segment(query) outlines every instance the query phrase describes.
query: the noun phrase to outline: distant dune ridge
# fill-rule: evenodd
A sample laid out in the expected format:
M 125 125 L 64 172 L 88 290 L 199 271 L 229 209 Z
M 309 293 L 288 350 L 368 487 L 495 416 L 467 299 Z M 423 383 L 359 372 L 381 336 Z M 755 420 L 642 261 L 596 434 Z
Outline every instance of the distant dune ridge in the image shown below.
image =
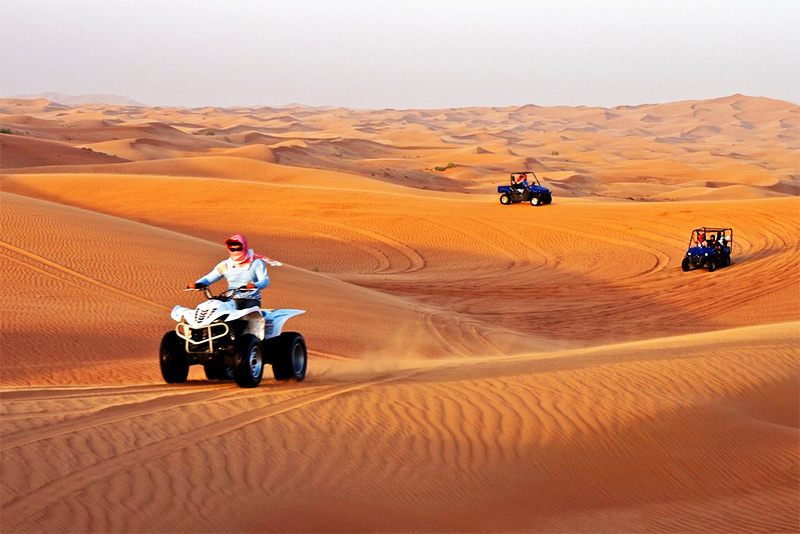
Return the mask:
M 0 100 L 0 467 L 0 530 L 7 532 L 213 531 L 218 532 L 800 532 L 800 109 L 795 104 L 734 94 L 726 98 L 610 108 L 535 106 L 430 110 L 354 110 L 327 107 L 151 108 L 126 100 L 68 102 L 45 98 Z M 223 240 L 234 232 L 245 233 L 256 251 L 281 260 L 263 297 L 265 307 L 307 309 L 289 324 L 309 341 L 309 375 L 303 383 L 275 382 L 268 367 L 261 387 L 251 390 L 209 380 L 194 366 L 186 384 L 164 384 L 156 355 L 173 305 L 200 302 L 182 289 L 225 256 Z M 704 225 L 734 227 L 733 265 L 712 273 L 679 269 L 692 228 Z M 555 193 L 550 206 L 500 205 L 494 188 L 528 167 Z
M 18 136 L 14 145 L 4 136 L 0 164 L 4 170 L 64 165 L 60 152 L 26 149 L 21 139 L 54 141 L 130 161 L 171 159 L 189 156 L 228 155 L 294 166 L 335 170 L 414 188 L 438 191 L 488 193 L 509 169 L 532 169 L 546 177 L 557 195 L 607 197 L 624 200 L 689 200 L 688 183 L 702 181 L 718 183 L 714 191 L 697 192 L 702 199 L 753 198 L 800 194 L 796 152 L 800 143 L 800 107 L 790 103 L 739 94 L 712 100 L 607 108 L 534 106 L 440 110 L 358 110 L 302 107 L 264 108 L 148 108 L 122 97 L 106 99 L 90 95 L 73 99 L 0 100 L 0 126 Z M 596 182 L 583 190 L 567 185 L 574 174 Z M 86 164 L 101 163 L 93 153 L 84 153 Z M 435 170 L 451 162 L 456 165 L 444 172 Z M 67 112 L 64 103 L 77 107 Z M 70 157 L 69 164 L 81 163 Z
M 103 104 L 123 106 L 143 106 L 145 105 L 125 96 L 106 94 L 69 95 L 56 92 L 47 92 L 33 95 L 15 95 L 8 98 L 13 99 L 26 100 L 45 99 L 55 103 L 67 106 L 78 106 L 88 104 Z

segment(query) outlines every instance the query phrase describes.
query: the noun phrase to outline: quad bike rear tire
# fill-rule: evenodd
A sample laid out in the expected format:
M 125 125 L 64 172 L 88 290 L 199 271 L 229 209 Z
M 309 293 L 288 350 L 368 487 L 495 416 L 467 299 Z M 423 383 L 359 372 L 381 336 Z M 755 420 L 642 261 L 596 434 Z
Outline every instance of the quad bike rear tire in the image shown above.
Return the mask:
M 189 367 L 186 354 L 184 341 L 179 337 L 175 331 L 168 331 L 162 338 L 160 346 L 159 355 L 160 365 L 162 376 L 167 383 L 181 383 L 185 382 L 188 376 Z
M 208 380 L 230 380 L 234 378 L 233 369 L 229 366 L 217 361 L 212 361 L 203 365 L 206 376 Z
M 501 194 L 499 199 L 501 204 L 506 205 L 508 205 L 512 203 L 510 196 L 506 193 L 502 193 L 504 194 Z
M 726 255 L 724 261 L 724 266 L 727 267 L 731 265 L 731 259 L 730 255 Z
M 716 260 L 712 258 L 708 260 L 708 264 L 707 264 L 709 273 L 710 272 L 714 272 L 715 271 L 717 266 L 716 264 Z
M 283 380 L 294 379 L 301 382 L 305 377 L 307 369 L 307 349 L 303 336 L 295 332 L 284 332 L 274 341 L 273 346 L 275 351 L 272 368 L 274 376 L 276 380 Z
M 264 363 L 261 345 L 257 337 L 251 334 L 247 334 L 240 337 L 237 341 L 235 352 L 235 364 L 233 370 L 234 379 L 239 387 L 248 388 L 253 388 L 258 386 L 262 380 Z
M 689 271 L 691 267 L 690 259 L 688 257 L 684 257 L 682 261 L 681 266 L 682 270 L 685 272 Z
M 530 200 L 530 204 L 533 206 L 539 206 L 541 203 L 541 201 L 538 196 L 533 196 Z

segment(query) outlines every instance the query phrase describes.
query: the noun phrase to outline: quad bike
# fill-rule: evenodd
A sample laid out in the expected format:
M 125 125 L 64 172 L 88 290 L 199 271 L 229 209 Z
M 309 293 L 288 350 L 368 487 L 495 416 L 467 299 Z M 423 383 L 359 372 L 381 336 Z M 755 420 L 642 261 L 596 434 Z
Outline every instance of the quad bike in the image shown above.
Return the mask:
M 203 365 L 208 380 L 234 379 L 239 387 L 251 388 L 260 385 L 265 364 L 271 364 L 274 377 L 278 380 L 294 379 L 301 382 L 305 377 L 307 368 L 307 349 L 303 336 L 295 332 L 281 332 L 285 322 L 291 317 L 302 314 L 306 310 L 290 309 L 263 310 L 257 307 L 238 309 L 233 298 L 238 292 L 249 291 L 243 288 L 228 290 L 214 297 L 207 288 L 188 291 L 204 291 L 207 299 L 195 308 L 176 306 L 171 310 L 171 318 L 177 322 L 176 328 L 163 335 L 160 347 L 160 365 L 163 378 L 168 383 L 182 383 L 186 381 L 190 365 Z

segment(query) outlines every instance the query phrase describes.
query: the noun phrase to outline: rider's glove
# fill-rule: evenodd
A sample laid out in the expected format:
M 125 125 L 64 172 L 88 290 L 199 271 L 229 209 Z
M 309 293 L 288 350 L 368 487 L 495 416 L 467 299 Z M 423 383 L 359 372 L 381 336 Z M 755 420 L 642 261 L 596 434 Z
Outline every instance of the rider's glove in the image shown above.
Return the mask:
M 256 285 L 253 283 L 249 283 L 246 285 L 246 289 L 251 290 L 256 289 Z
M 192 282 L 187 285 L 187 289 L 203 289 L 207 286 L 206 285 L 201 283 Z

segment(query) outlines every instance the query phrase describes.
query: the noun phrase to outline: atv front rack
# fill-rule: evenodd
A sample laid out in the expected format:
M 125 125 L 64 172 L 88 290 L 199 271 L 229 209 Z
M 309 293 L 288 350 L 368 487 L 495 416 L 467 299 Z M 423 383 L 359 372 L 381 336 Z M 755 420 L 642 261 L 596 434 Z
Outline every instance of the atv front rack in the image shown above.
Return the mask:
M 205 327 L 193 328 L 185 323 L 177 323 L 175 330 L 178 336 L 186 341 L 186 352 L 214 352 L 213 342 L 214 340 L 227 336 L 229 332 L 229 326 L 225 323 L 217 323 Z M 208 349 L 199 347 L 204 344 L 208 344 Z

